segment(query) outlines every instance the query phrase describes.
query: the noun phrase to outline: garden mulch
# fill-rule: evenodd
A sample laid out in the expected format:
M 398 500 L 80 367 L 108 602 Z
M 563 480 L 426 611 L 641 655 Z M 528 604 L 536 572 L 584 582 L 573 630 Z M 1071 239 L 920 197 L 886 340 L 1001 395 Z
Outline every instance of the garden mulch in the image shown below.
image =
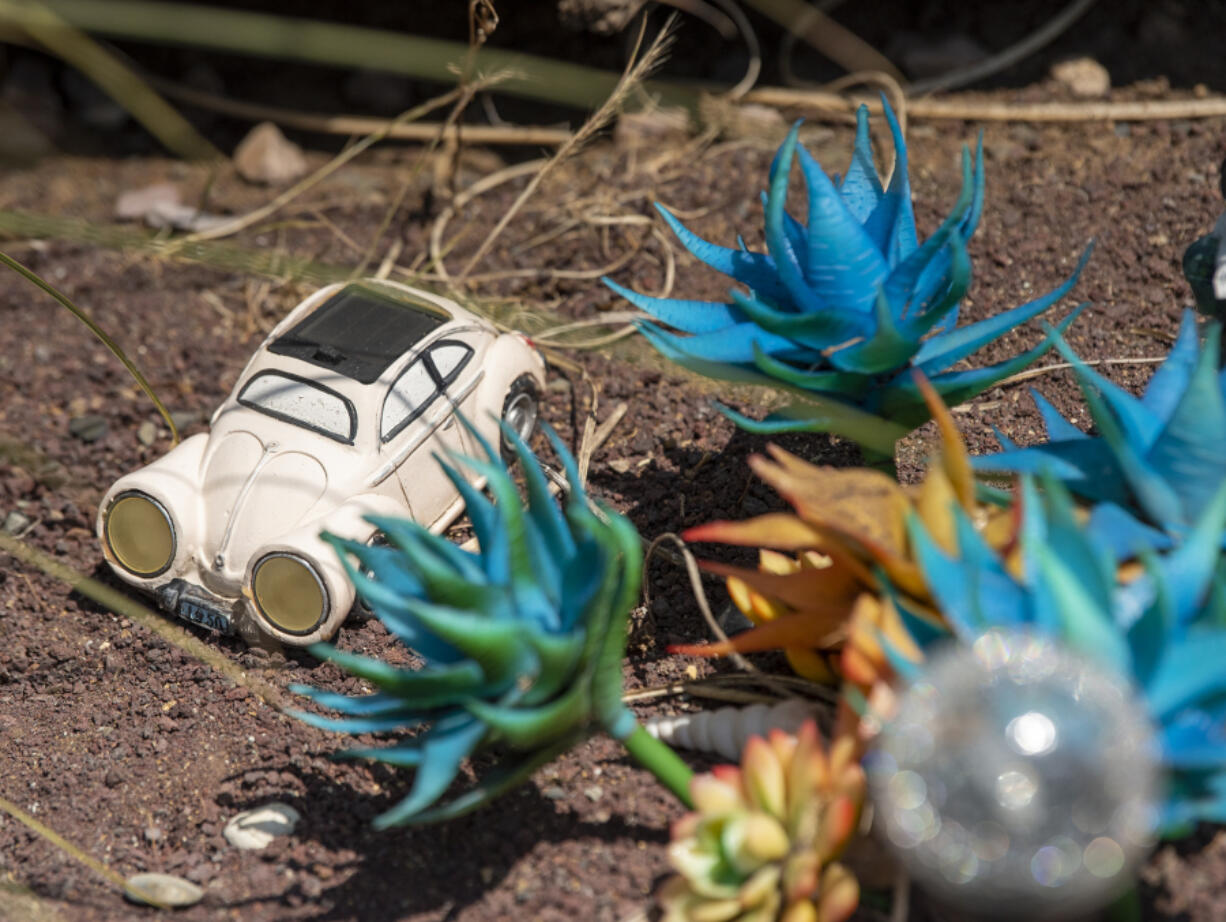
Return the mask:
M 441 826 L 374 832 L 369 821 L 405 794 L 410 778 L 386 767 L 330 759 L 348 741 L 299 723 L 124 616 L 116 616 L 6 556 L 0 575 L 0 793 L 121 874 L 163 870 L 204 886 L 205 901 L 177 915 L 185 920 L 586 919 L 615 922 L 645 911 L 667 868 L 664 847 L 678 806 L 610 740 L 593 738 L 495 805 Z M 1226 120 L 986 126 L 987 198 L 982 224 L 970 246 L 976 276 L 963 315 L 973 321 L 1032 298 L 1063 281 L 1091 238 L 1096 250 L 1075 291 L 1053 315 L 1090 301 L 1067 338 L 1083 359 L 1149 359 L 1165 353 L 1190 294 L 1178 267 L 1183 247 L 1209 228 L 1220 210 L 1216 168 L 1226 151 Z M 112 586 L 92 531 L 97 501 L 114 478 L 165 453 L 170 437 L 121 366 L 70 316 L 14 275 L 0 289 L 0 521 L 17 512 L 24 540 Z M 756 398 L 681 375 L 632 340 L 604 350 L 568 352 L 574 368 L 552 370 L 544 416 L 568 441 L 593 403 L 599 420 L 625 400 L 630 410 L 592 462 L 590 491 L 627 514 L 646 538 L 718 518 L 743 518 L 781 505 L 744 462 L 766 442 L 738 431 L 711 406 L 714 394 L 757 414 Z M 763 246 L 758 193 L 778 139 L 748 139 L 690 151 L 631 153 L 597 142 L 548 181 L 495 246 L 480 270 L 600 270 L 632 246 L 638 252 L 613 278 L 638 290 L 659 291 L 670 256 L 647 224 L 599 224 L 592 215 L 652 215 L 652 202 L 666 202 L 709 240 Z M 9 240 L 4 249 L 68 293 L 129 350 L 173 410 L 195 415 L 186 432 L 201 431 L 266 329 L 311 287 L 238 275 L 201 264 L 61 240 Z M 412 150 L 380 152 L 316 188 L 281 228 L 240 236 L 241 245 L 353 266 L 407 172 Z M 0 917 L 96 922 L 146 917 L 107 882 L 5 817 L 0 820 Z M 118 193 L 164 179 L 180 184 L 188 200 L 205 185 L 200 171 L 158 158 L 117 160 L 61 156 L 0 176 L 0 207 L 107 222 Z M 730 669 L 667 656 L 666 645 L 708 637 L 682 570 L 659 558 L 649 566 L 651 601 L 633 612 L 625 683 L 632 690 Z M 1144 870 L 1146 919 L 1226 918 L 1226 837 L 1207 827 L 1187 842 L 1161 848 Z M 961 122 L 916 122 L 909 131 L 912 182 L 922 234 L 931 232 L 957 195 L 959 150 L 979 129 Z M 626 307 L 593 278 L 569 278 L 541 271 L 481 283 L 475 291 L 530 305 L 538 321 L 588 318 Z M 358 693 L 363 685 L 301 652 L 254 649 L 201 631 L 212 648 L 279 690 L 298 682 Z M 985 392 L 956 415 L 974 452 L 992 449 L 992 427 L 1025 444 L 1043 431 L 1022 383 Z M 239 852 L 221 834 L 233 813 L 274 800 L 290 803 L 304 816 L 295 834 L 259 852 Z M 451 223 L 449 233 L 466 229 L 446 259 L 454 273 L 523 186 L 520 179 L 475 199 Z M 410 257 L 423 250 L 446 191 L 421 180 L 390 230 Z M 719 298 L 727 283 L 673 246 L 677 295 Z M 1028 381 L 1077 422 L 1087 418 L 1072 377 L 1059 369 Z M 242 212 L 268 196 L 224 172 L 210 190 L 210 210 Z M 374 655 L 399 655 L 381 625 L 352 620 L 337 637 L 341 647 Z M 820 463 L 855 464 L 856 449 L 826 437 L 789 436 L 782 444 Z M 844 168 L 851 128 L 814 124 L 809 147 L 831 170 Z M 900 448 L 900 476 L 917 479 L 936 436 L 925 426 Z M 974 357 L 978 365 L 1038 342 L 1043 330 L 1032 322 Z M 1103 369 L 1114 380 L 1136 391 L 1153 370 L 1145 363 Z M 91 415 L 106 423 L 102 437 L 87 443 L 69 431 L 70 420 Z M 482 153 L 460 183 L 499 167 L 496 154 Z M 993 92 L 991 99 L 1045 98 L 1053 89 Z M 692 705 L 668 696 L 640 709 L 644 715 Z M 523 245 L 573 218 L 578 223 L 537 247 Z M 159 425 L 154 445 L 137 438 L 146 421 Z M 718 581 L 707 582 L 717 609 L 724 599 Z M 1141 97 L 1165 91 L 1153 85 L 1127 91 Z

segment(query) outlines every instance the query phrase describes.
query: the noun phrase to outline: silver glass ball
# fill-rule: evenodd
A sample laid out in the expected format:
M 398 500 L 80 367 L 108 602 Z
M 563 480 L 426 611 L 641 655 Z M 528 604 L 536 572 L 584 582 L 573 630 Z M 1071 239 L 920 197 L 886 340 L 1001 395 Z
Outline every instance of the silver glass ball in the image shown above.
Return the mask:
M 920 676 L 903 695 L 866 759 L 877 825 L 917 881 L 957 907 L 996 918 L 1055 918 L 1086 911 L 1106 902 L 1128 885 L 1133 868 L 1154 843 L 1159 753 L 1145 708 L 1125 682 L 1053 641 L 1028 634 L 992 630 L 968 646 L 952 643 L 935 650 Z

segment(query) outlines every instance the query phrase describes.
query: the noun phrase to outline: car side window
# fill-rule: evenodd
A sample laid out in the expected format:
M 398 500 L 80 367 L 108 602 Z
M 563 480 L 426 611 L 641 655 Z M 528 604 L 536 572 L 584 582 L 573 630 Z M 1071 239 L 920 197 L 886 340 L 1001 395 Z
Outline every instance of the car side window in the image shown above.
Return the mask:
M 409 365 L 392 386 L 384 403 L 381 425 L 381 437 L 384 442 L 389 441 L 431 404 L 437 395 L 456 379 L 473 354 L 473 350 L 466 344 L 451 340 L 444 340 L 431 347 L 427 353 Z
M 450 383 L 472 354 L 472 349 L 466 345 L 453 341 L 444 341 L 435 346 L 429 353 L 430 357 L 442 381 L 446 383 Z
M 423 357 L 411 364 L 392 386 L 384 403 L 381 425 L 381 438 L 385 442 L 392 438 L 425 409 L 438 393 L 439 389 Z

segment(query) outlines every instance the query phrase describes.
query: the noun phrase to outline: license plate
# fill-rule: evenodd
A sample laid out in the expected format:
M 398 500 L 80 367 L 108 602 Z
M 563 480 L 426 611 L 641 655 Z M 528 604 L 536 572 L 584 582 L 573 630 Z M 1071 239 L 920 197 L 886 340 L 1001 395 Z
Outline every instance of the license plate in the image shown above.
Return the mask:
M 232 630 L 231 621 L 227 613 L 218 610 L 198 600 L 185 596 L 180 598 L 177 608 L 176 614 L 185 620 L 224 634 L 229 634 Z

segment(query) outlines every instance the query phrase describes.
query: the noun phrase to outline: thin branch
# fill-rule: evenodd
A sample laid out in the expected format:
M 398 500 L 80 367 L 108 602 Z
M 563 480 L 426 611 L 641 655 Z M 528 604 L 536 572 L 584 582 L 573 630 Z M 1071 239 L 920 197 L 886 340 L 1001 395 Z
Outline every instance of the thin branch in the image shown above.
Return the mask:
M 129 358 L 121 347 L 83 310 L 57 289 L 25 266 L 6 254 L 0 252 L 0 262 L 15 271 L 28 281 L 46 293 L 68 310 L 91 331 L 124 366 L 153 403 L 169 428 L 173 444 L 179 444 L 179 432 L 171 414 L 156 394 L 143 374 Z
M 1140 121 L 1224 117 L 1226 113 L 1226 95 L 1205 98 L 1132 101 L 1104 101 L 1032 103 L 1018 103 L 949 99 L 917 98 L 909 100 L 908 109 L 912 119 L 1030 122 Z M 853 113 L 862 103 L 878 114 L 881 110 L 880 99 L 872 96 L 852 97 L 823 90 L 779 87 L 764 87 L 748 92 L 743 102 L 803 110 L 817 117 Z
M 415 141 L 428 141 L 440 133 L 445 141 L 454 140 L 459 132 L 456 126 L 438 122 L 416 122 L 398 125 L 397 120 L 347 114 L 326 116 L 297 110 L 236 100 L 151 76 L 148 81 L 166 96 L 195 107 L 250 121 L 272 121 L 280 125 L 318 133 L 344 136 L 363 135 L 384 131 L 387 139 Z M 556 146 L 565 143 L 573 134 L 568 128 L 527 125 L 478 125 L 464 124 L 463 131 L 465 139 L 475 144 L 494 145 Z

